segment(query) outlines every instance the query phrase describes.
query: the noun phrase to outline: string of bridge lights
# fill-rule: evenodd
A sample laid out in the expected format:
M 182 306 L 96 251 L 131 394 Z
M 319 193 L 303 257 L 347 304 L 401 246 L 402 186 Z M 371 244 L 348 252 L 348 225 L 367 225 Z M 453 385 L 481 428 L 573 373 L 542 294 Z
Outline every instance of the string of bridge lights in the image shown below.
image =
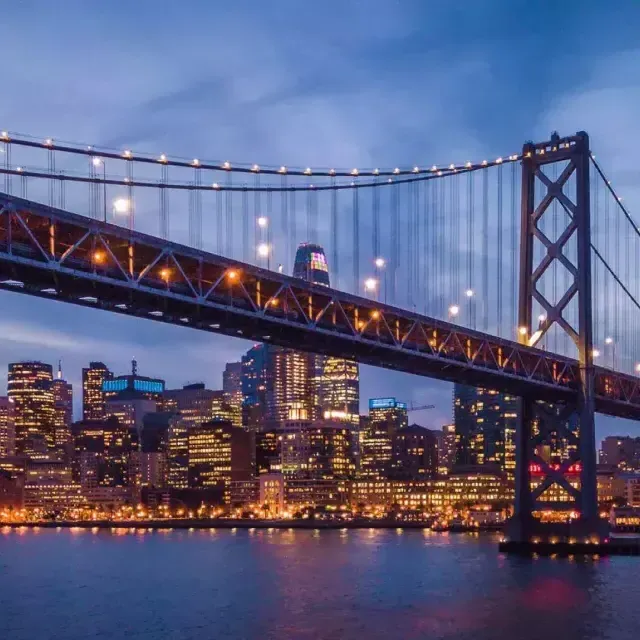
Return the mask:
M 172 158 L 163 153 L 158 156 L 135 154 L 129 149 L 118 151 L 103 149 L 89 145 L 84 146 L 55 143 L 52 138 L 36 141 L 23 136 L 13 135 L 6 131 L 0 131 L 0 141 L 8 144 L 88 156 L 96 166 L 104 165 L 106 159 L 121 160 L 166 166 L 258 175 L 262 174 L 280 176 L 339 178 L 351 178 L 352 182 L 327 185 L 281 186 L 269 185 L 264 187 L 243 185 L 236 187 L 215 182 L 209 185 L 197 185 L 190 183 L 162 183 L 165 188 L 231 191 L 279 191 L 343 189 L 380 186 L 379 178 L 386 177 L 387 183 L 410 182 L 483 169 L 521 160 L 521 153 L 475 163 L 468 161 L 462 164 L 434 165 L 422 167 L 416 165 L 411 168 L 375 169 L 326 169 L 298 168 L 262 166 L 256 163 L 248 165 L 236 164 L 226 161 L 219 163 L 204 162 L 196 157 L 190 161 Z M 157 187 L 158 182 L 135 180 L 128 178 L 121 180 L 102 178 L 87 178 L 69 173 L 62 175 L 27 170 L 18 166 L 15 170 L 4 168 L 3 173 L 20 173 L 29 177 L 54 177 L 64 180 L 96 181 L 130 186 Z M 364 177 L 376 178 L 374 182 L 356 182 L 352 179 Z

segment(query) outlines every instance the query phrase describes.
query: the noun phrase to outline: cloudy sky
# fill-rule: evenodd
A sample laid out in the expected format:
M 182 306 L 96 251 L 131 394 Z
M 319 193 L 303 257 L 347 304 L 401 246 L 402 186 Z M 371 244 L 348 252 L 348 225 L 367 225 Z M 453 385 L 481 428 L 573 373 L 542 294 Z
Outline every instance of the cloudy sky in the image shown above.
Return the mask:
M 591 0 L 533 3 L 528 0 L 448 3 L 426 1 L 330 0 L 316 4 L 282 0 L 235 3 L 192 0 L 186 3 L 167 0 L 113 0 L 109 2 L 17 0 L 3 7 L 3 95 L 0 110 L 0 127 L 14 132 L 174 155 L 302 166 L 394 166 L 461 158 L 478 159 L 517 151 L 525 140 L 546 138 L 552 129 L 565 133 L 588 130 L 594 150 L 621 192 L 633 202 L 637 196 L 636 150 L 639 146 L 638 107 L 640 103 L 640 4 L 633 0 L 604 4 Z M 200 380 L 219 387 L 224 362 L 238 359 L 249 345 L 245 342 L 0 292 L 0 368 L 17 359 L 63 360 L 65 375 L 80 391 L 80 368 L 91 359 L 105 360 L 116 372 L 124 372 L 135 355 L 143 374 L 164 376 L 170 386 Z M 434 402 L 438 409 L 416 417 L 427 426 L 441 426 L 451 415 L 451 386 L 426 379 L 368 369 L 362 371 L 362 398 L 388 394 L 418 404 Z M 639 429 L 627 423 L 601 419 L 600 434 Z M 6 373 L 0 380 L 0 391 L 6 387 Z

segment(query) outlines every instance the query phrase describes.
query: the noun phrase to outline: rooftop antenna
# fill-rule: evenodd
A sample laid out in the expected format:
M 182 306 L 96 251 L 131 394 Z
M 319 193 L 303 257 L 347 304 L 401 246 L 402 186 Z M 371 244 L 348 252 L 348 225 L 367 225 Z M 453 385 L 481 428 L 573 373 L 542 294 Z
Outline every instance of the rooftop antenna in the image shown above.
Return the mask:
M 135 358 L 135 356 L 132 360 L 132 375 L 135 376 L 137 375 L 137 362 Z

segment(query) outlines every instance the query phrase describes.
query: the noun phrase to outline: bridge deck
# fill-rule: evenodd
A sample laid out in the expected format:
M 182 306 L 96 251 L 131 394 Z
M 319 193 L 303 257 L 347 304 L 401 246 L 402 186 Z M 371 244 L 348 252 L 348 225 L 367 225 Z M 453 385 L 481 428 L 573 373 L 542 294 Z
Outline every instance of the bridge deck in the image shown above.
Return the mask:
M 262 269 L 103 222 L 0 193 L 0 288 L 251 340 L 348 358 L 358 362 L 548 400 L 570 400 L 577 396 L 579 366 L 577 361 L 370 300 Z M 640 419 L 640 387 L 638 378 L 596 367 L 596 410 L 603 413 Z

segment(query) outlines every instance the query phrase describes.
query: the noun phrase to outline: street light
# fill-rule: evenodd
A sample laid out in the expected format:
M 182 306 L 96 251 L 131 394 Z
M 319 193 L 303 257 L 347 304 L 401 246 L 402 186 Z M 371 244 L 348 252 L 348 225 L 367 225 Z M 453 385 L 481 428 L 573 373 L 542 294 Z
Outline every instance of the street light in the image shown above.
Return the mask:
M 269 245 L 265 243 L 261 243 L 257 248 L 258 254 L 260 257 L 265 258 L 269 256 L 270 254 L 270 249 Z
M 592 354 L 593 358 L 596 358 L 600 356 L 600 351 L 597 349 L 593 349 Z
M 637 363 L 635 366 L 635 371 L 638 373 L 640 373 L 640 363 Z
M 465 292 L 465 296 L 468 298 L 472 298 L 474 295 L 474 291 L 471 289 L 467 289 Z
M 377 289 L 378 283 L 378 282 L 375 278 L 371 277 L 369 277 L 364 281 L 364 285 L 365 291 L 373 293 L 375 293 Z
M 385 267 L 386 263 L 385 259 L 381 257 L 377 257 L 374 262 L 376 268 L 381 269 Z
M 613 347 L 612 348 L 612 367 L 615 371 L 616 365 L 616 344 L 614 340 L 611 336 L 607 336 L 605 339 L 605 345 Z
M 119 197 L 114 200 L 112 204 L 113 204 L 113 209 L 114 213 L 119 214 L 126 214 L 130 212 L 131 207 L 131 203 L 129 199 L 124 197 Z
M 266 228 L 268 225 L 268 218 L 264 216 L 261 216 L 257 218 L 257 223 L 260 228 Z
M 449 319 L 456 317 L 459 313 L 460 309 L 458 305 L 454 304 L 449 307 L 448 311 L 449 315 Z

